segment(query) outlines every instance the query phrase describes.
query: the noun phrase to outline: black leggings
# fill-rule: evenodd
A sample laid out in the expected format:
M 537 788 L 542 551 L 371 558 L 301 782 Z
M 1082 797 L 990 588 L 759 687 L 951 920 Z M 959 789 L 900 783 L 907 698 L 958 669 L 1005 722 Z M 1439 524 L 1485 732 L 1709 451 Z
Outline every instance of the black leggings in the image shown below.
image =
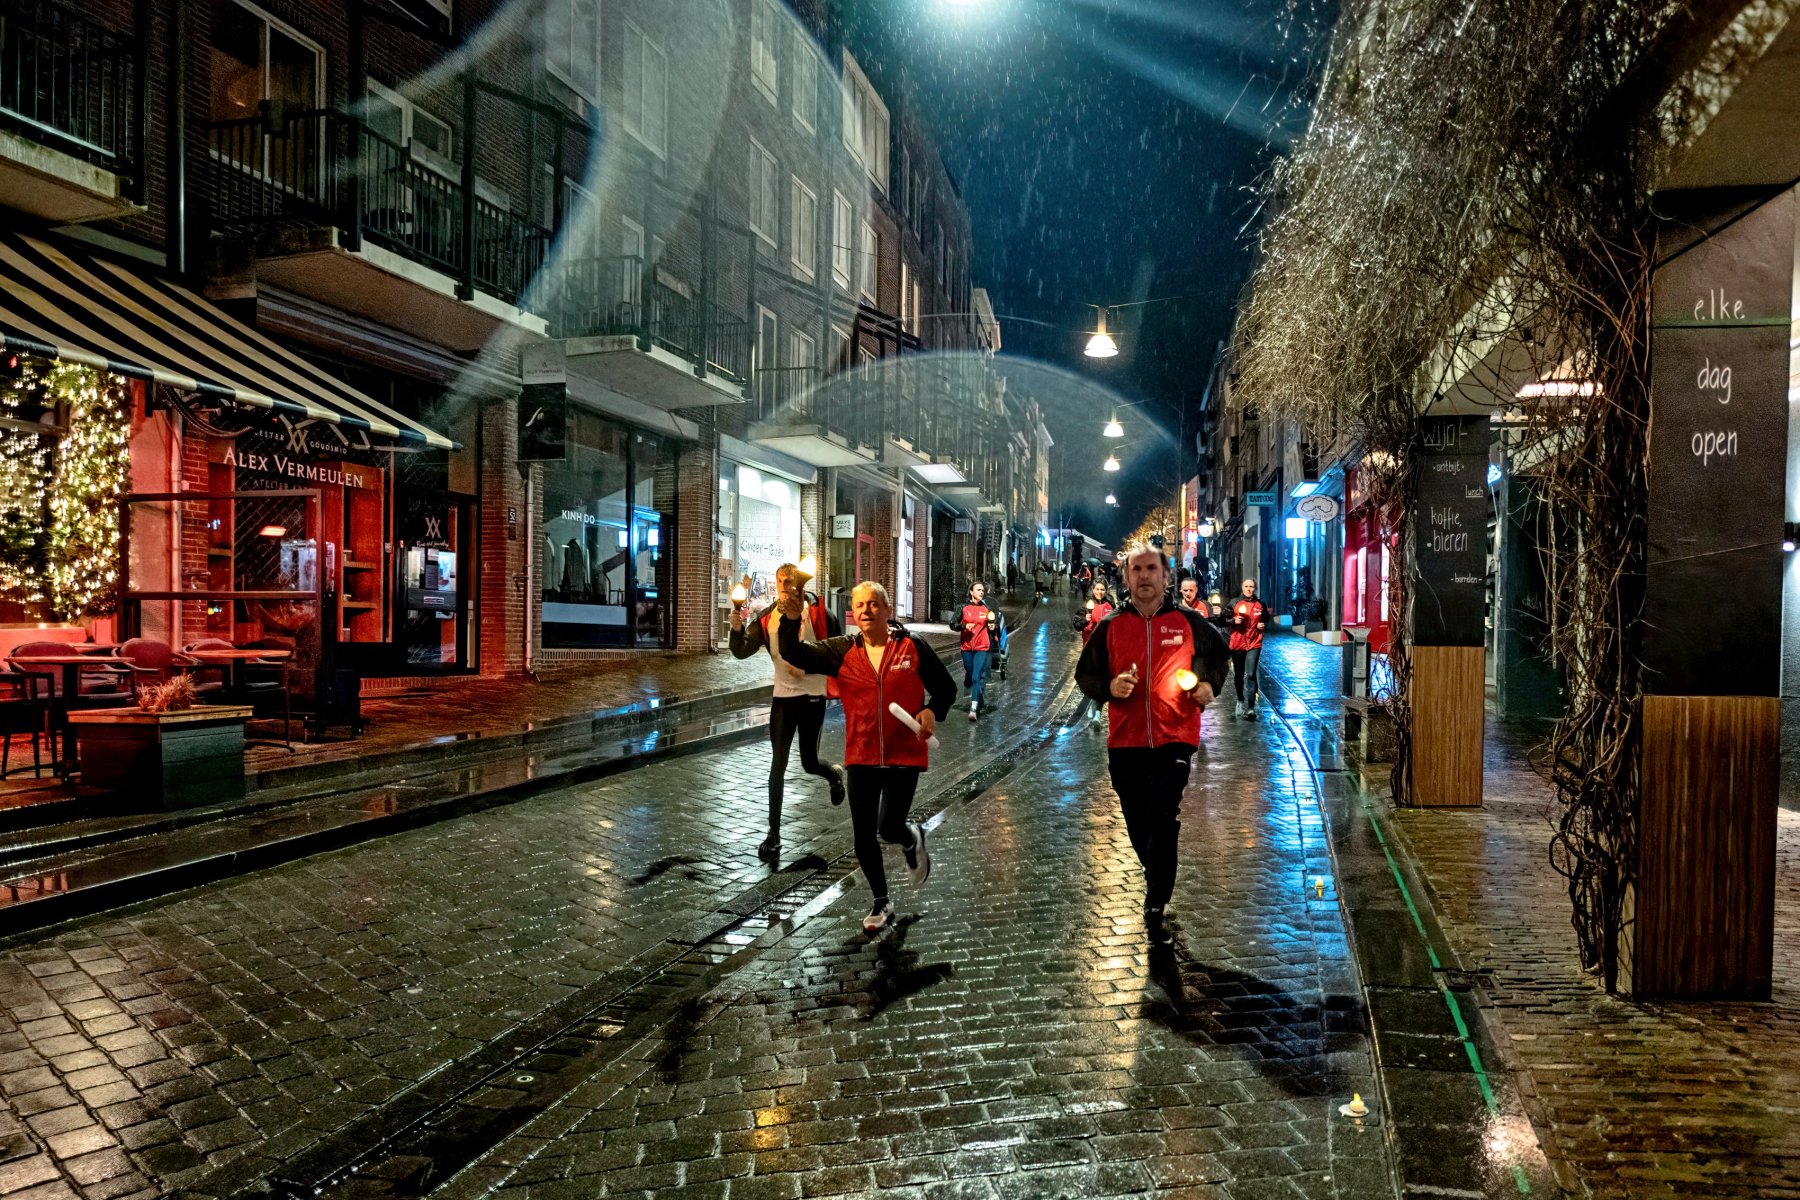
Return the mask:
M 769 829 L 777 833 L 781 826 L 785 777 L 791 747 L 798 733 L 801 764 L 804 772 L 830 780 L 834 778 L 834 771 L 819 760 L 820 739 L 826 711 L 826 700 L 823 696 L 775 697 L 771 702 L 769 727 L 772 751 L 768 788 Z
M 881 841 L 912 849 L 913 839 L 907 823 L 922 768 L 851 765 L 847 769 L 855 854 L 876 900 L 888 897 L 887 880 Z
M 1109 769 L 1114 789 L 1118 795 L 1132 846 L 1145 874 L 1145 907 L 1161 908 L 1169 903 L 1175 882 L 1180 821 L 1179 806 L 1190 772 L 1196 746 L 1174 743 L 1151 748 L 1116 748 L 1109 751 Z

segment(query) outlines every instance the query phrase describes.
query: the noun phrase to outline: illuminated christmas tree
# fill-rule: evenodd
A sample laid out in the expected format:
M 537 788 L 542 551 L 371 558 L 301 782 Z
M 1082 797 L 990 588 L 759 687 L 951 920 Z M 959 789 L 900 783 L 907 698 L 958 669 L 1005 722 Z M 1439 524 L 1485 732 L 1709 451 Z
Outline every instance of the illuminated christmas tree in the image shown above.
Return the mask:
M 77 364 L 57 362 L 45 376 L 49 398 L 68 413 L 68 432 L 55 449 L 54 469 L 49 492 L 50 525 L 48 551 L 48 572 L 52 607 L 58 615 L 68 618 L 109 613 L 115 608 L 120 546 L 120 504 L 126 493 L 128 479 L 129 393 L 126 381 Z

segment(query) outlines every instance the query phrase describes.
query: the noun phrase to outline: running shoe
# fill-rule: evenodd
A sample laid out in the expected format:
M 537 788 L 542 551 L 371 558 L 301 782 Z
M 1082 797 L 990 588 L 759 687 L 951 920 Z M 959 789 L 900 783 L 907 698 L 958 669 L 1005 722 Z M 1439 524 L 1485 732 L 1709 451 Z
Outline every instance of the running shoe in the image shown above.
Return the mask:
M 927 881 L 931 872 L 931 858 L 927 848 L 925 831 L 920 823 L 909 822 L 907 826 L 913 836 L 913 846 L 904 851 L 910 882 L 914 888 L 922 887 Z
M 1144 911 L 1144 919 L 1147 937 L 1151 944 L 1162 946 L 1172 944 L 1173 938 L 1165 923 L 1165 910 L 1161 907 L 1146 907 Z
M 782 845 L 781 839 L 778 834 L 771 832 L 757 847 L 757 852 L 760 858 L 774 858 L 778 856 Z
M 1235 707 L 1234 716 L 1240 719 L 1245 717 L 1246 711 L 1244 704 L 1240 700 Z
M 978 712 L 979 706 L 978 702 L 971 702 L 968 714 L 968 720 L 971 722 L 976 722 L 978 718 Z
M 829 781 L 830 802 L 834 806 L 842 805 L 846 797 L 846 774 L 842 763 L 831 766 L 831 775 Z
M 1245 719 L 1253 721 L 1260 719 L 1254 704 L 1246 708 Z
M 865 932 L 872 935 L 880 932 L 888 923 L 894 914 L 894 906 L 889 898 L 881 898 L 874 903 L 862 923 Z

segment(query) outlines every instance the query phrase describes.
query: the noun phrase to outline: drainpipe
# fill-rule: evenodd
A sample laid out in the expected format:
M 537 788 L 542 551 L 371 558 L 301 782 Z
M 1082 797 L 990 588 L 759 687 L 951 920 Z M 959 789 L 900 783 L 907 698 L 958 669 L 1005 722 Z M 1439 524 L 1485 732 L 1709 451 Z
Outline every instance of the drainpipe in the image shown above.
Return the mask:
M 170 65 L 167 86 L 167 161 L 165 231 L 165 249 L 168 269 L 179 279 L 188 276 L 187 233 L 187 111 L 185 83 L 188 71 L 187 5 L 178 2 L 170 7 Z M 147 9 L 149 0 L 140 0 L 140 4 Z
M 539 589 L 534 588 L 535 576 L 535 501 L 532 466 L 528 464 L 521 464 L 524 475 L 524 519 L 525 553 L 524 584 L 525 596 L 523 630 L 523 662 L 525 676 L 535 678 L 535 664 L 533 627 Z

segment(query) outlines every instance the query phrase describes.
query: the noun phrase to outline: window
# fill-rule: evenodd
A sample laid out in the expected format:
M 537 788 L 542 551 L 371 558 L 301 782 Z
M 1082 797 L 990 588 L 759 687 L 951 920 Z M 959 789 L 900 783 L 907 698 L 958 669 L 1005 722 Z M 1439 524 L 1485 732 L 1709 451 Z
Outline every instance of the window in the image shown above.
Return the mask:
M 257 116 L 264 100 L 293 114 L 322 107 L 325 65 L 322 48 L 249 7 L 225 3 L 215 11 L 209 60 L 211 120 L 247 122 Z M 249 128 L 221 143 L 221 155 L 279 182 L 297 188 L 316 181 L 320 171 L 322 127 L 313 121 L 291 123 L 283 136 L 261 135 Z
M 877 274 L 879 258 L 879 237 L 872 225 L 865 221 L 861 226 L 858 259 L 858 287 L 863 296 L 873 301 L 877 293 Z
M 909 308 L 911 270 L 903 255 L 900 265 L 900 326 L 903 331 L 914 332 L 914 320 Z
M 832 236 L 832 270 L 835 281 L 846 289 L 851 286 L 853 252 L 851 227 L 853 218 L 853 211 L 850 201 L 840 192 L 834 192 Z
M 668 99 L 667 58 L 665 51 L 631 22 L 627 20 L 624 43 L 623 86 L 623 124 L 626 131 L 659 156 L 667 151 Z
M 779 80 L 779 65 L 774 40 L 780 25 L 780 17 L 770 0 L 751 0 L 751 68 L 753 81 L 771 103 L 778 102 Z
M 816 343 L 814 338 L 804 332 L 790 331 L 788 354 L 788 366 L 792 368 L 817 368 L 818 364 Z
M 620 249 L 621 253 L 621 270 L 619 274 L 619 300 L 622 305 L 632 306 L 634 310 L 641 304 L 641 289 L 645 263 L 646 235 L 643 227 L 629 218 L 621 218 L 622 230 Z
M 749 193 L 749 223 L 752 230 L 771 245 L 777 244 L 779 211 L 778 178 L 779 170 L 777 159 L 752 138 L 750 152 Z
M 790 227 L 790 252 L 795 275 L 811 281 L 816 275 L 817 226 L 817 195 L 795 176 L 791 181 Z
M 398 147 L 410 148 L 414 159 L 444 174 L 453 174 L 456 161 L 453 131 L 448 123 L 419 108 L 403 95 L 370 79 L 367 83 L 365 114 L 367 127 L 378 136 Z
M 816 129 L 818 90 L 818 60 L 810 44 L 808 35 L 804 29 L 796 27 L 794 33 L 792 112 L 797 124 L 809 132 Z
M 599 102 L 599 65 L 600 47 L 599 0 L 546 0 L 545 19 L 542 26 L 545 38 L 545 60 L 548 71 L 591 105 Z
M 843 100 L 843 140 L 847 149 L 883 193 L 887 193 L 889 178 L 889 115 L 886 106 L 853 58 L 846 52 L 844 60 Z
M 775 373 L 780 365 L 777 357 L 779 328 L 776 313 L 759 305 L 757 312 L 756 338 L 753 349 L 752 379 L 757 400 L 765 404 L 782 399 L 782 378 Z

